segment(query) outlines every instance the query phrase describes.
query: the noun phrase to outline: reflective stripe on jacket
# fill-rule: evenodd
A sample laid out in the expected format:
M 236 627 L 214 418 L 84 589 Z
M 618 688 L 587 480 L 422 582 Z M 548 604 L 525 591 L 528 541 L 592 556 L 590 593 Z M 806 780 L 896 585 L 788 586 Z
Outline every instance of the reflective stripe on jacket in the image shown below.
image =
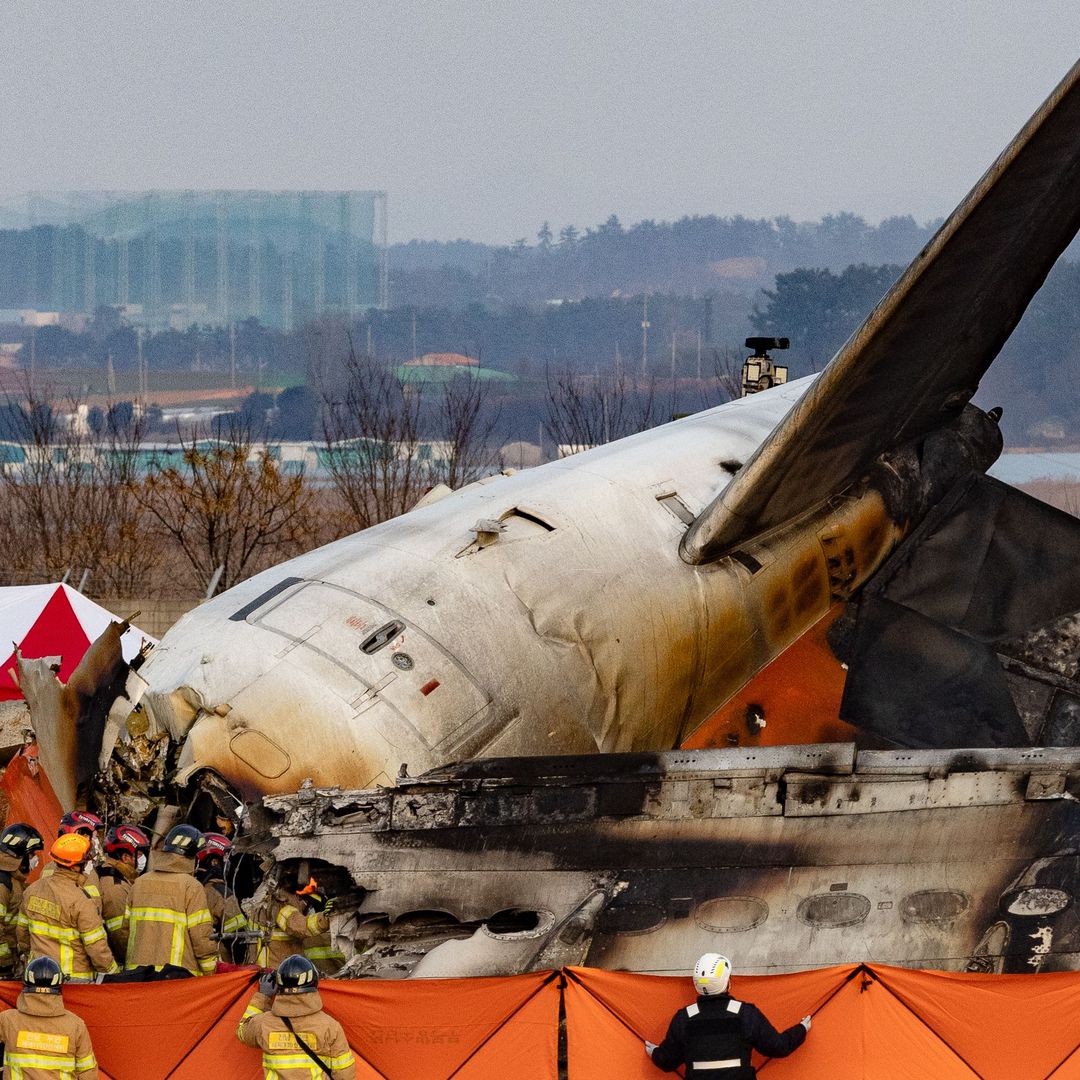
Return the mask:
M 258 950 L 256 962 L 260 967 L 275 968 L 289 956 L 303 953 L 305 939 L 316 937 L 329 931 L 329 918 L 321 913 L 313 912 L 306 916 L 292 903 L 277 896 L 271 900 L 269 905 L 260 910 L 257 929 L 264 935 Z
M 110 974 L 119 970 L 107 943 L 105 930 L 98 907 L 82 888 L 82 876 L 72 869 L 59 866 L 53 874 L 28 886 L 24 892 L 17 927 L 19 949 L 31 959 L 44 955 L 56 960 L 67 977 L 87 981 L 93 978 L 95 972 Z
M 213 926 L 220 937 L 226 935 L 238 933 L 248 926 L 247 920 L 241 910 L 235 893 L 227 892 L 225 882 L 218 878 L 204 883 L 207 905 L 210 912 Z M 221 959 L 231 963 L 232 957 L 229 945 L 220 942 L 219 951 Z
M 290 1020 L 297 1036 L 326 1064 L 334 1080 L 356 1080 L 355 1060 L 340 1024 L 332 1017 L 323 1012 L 320 994 L 314 992 L 300 995 L 279 995 L 271 999 L 257 992 L 249 1004 L 237 1028 L 237 1036 L 244 1044 L 262 1050 L 262 1062 L 266 1080 L 325 1080 L 325 1074 L 302 1049 L 284 1021 L 285 1016 Z
M 119 860 L 106 858 L 105 865 L 99 874 L 103 919 L 111 950 L 119 960 L 123 960 L 126 953 L 128 930 L 125 916 L 129 900 L 132 884 L 137 875 L 135 868 Z
M 21 871 L 21 859 L 0 851 L 0 969 L 9 969 L 14 966 L 17 956 L 16 922 L 21 902 L 25 879 Z
M 97 1065 L 85 1023 L 76 1015 L 67 1011 L 60 995 L 19 994 L 16 1008 L 0 1013 L 0 1041 L 5 1045 L 5 1080 L 52 1080 L 74 1078 L 81 1080 L 98 1080 Z
M 216 966 L 217 948 L 211 937 L 212 924 L 203 887 L 192 875 L 193 859 L 174 853 L 156 851 L 151 854 L 151 868 L 133 883 L 126 913 L 128 937 L 125 965 L 128 969 L 144 966 L 161 968 L 168 964 L 181 967 L 197 975 L 212 973 Z

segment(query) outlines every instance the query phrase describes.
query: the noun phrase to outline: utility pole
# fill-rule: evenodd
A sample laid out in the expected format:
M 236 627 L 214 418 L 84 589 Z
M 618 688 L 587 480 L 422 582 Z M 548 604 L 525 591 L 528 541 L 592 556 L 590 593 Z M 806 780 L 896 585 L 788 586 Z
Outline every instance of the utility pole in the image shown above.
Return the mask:
M 146 386 L 146 376 L 143 341 L 144 332 L 141 327 L 137 332 L 137 370 L 138 398 L 140 406 L 145 410 Z
M 372 325 L 369 319 L 366 326 L 367 350 L 367 356 L 372 359 L 374 355 L 373 350 L 373 340 Z
M 415 308 L 413 309 L 412 316 L 412 355 L 414 359 L 418 358 L 417 345 L 417 321 Z
M 648 332 L 650 325 L 648 318 L 648 293 L 646 292 L 643 298 L 643 315 L 641 324 L 642 334 L 642 364 L 641 371 L 643 376 L 646 374 L 648 353 Z
M 32 393 L 35 387 L 36 371 L 36 324 L 31 327 L 30 350 L 29 379 L 29 386 Z
M 236 390 L 236 332 L 235 323 L 230 323 L 229 332 L 230 364 L 230 388 Z
M 697 332 L 697 379 L 699 382 L 702 378 L 702 333 L 700 329 Z

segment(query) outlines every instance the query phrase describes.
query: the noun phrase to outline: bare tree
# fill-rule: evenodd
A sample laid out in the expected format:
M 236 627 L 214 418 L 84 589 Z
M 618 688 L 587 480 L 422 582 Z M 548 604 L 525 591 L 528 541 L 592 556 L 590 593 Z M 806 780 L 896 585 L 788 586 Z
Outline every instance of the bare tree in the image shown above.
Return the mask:
M 712 350 L 713 374 L 712 385 L 706 391 L 706 402 L 703 407 L 708 408 L 740 397 L 742 392 L 742 362 L 738 353 L 728 345 L 721 349 Z
M 0 471 L 0 556 L 9 578 L 55 580 L 69 570 L 88 570 L 95 591 L 141 592 L 145 595 L 158 555 L 141 540 L 146 516 L 131 495 L 131 484 L 146 431 L 144 421 L 128 403 L 113 404 L 104 414 L 102 428 L 96 432 L 90 428 L 86 403 L 75 397 L 61 401 L 47 391 L 27 388 L 25 395 L 7 401 L 0 436 L 5 442 L 4 466 Z
M 444 383 L 435 421 L 445 454 L 435 466 L 435 479 L 453 489 L 466 485 L 488 474 L 496 467 L 498 455 L 491 443 L 499 413 L 488 408 L 484 385 L 479 378 L 468 374 L 461 374 Z
M 547 371 L 547 415 L 545 425 L 548 434 L 559 447 L 571 453 L 610 442 L 656 425 L 659 420 L 655 406 L 655 378 L 639 386 L 623 370 L 587 375 L 565 368 L 555 373 Z
M 431 464 L 419 455 L 421 407 L 421 388 L 406 386 L 388 366 L 356 352 L 350 339 L 347 356 L 337 385 L 319 387 L 323 402 L 323 435 L 326 447 L 325 462 L 333 483 L 358 530 L 409 510 L 431 485 Z
M 302 473 L 286 475 L 268 446 L 254 442 L 250 426 L 234 418 L 219 424 L 213 438 L 200 439 L 197 431 L 179 432 L 179 464 L 152 458 L 145 478 L 131 487 L 135 498 L 158 528 L 182 553 L 200 587 L 205 590 L 219 566 L 223 568 L 218 588 L 225 589 L 254 572 L 303 550 L 310 542 L 314 528 L 313 495 Z
M 429 402 L 424 380 L 402 378 L 390 365 L 356 352 L 351 339 L 335 385 L 321 386 L 325 462 L 333 483 L 356 529 L 362 529 L 410 510 L 428 490 L 440 482 L 455 489 L 493 470 L 496 456 L 489 444 L 497 418 L 487 406 L 483 383 L 471 374 L 458 375 L 443 384 L 440 396 Z

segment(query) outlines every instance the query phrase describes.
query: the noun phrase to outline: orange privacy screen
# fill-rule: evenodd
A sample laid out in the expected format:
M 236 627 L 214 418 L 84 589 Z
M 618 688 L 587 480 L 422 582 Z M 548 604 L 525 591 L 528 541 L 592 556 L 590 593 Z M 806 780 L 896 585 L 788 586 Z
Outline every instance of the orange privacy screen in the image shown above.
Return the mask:
M 763 1080 L 1080 1080 L 1080 973 L 1002 976 L 961 975 L 861 966 L 831 968 L 791 975 L 734 978 L 733 994 L 758 1005 L 777 1027 L 787 1027 L 812 1012 L 815 1022 L 805 1044 L 787 1059 L 756 1061 Z M 566 1019 L 566 1059 L 568 1080 L 655 1080 L 664 1075 L 644 1056 L 643 1039 L 659 1042 L 674 1011 L 694 1000 L 690 980 L 573 968 L 514 977 L 449 980 L 322 982 L 324 1007 L 344 1025 L 362 1080 L 557 1080 L 560 995 Z M 244 971 L 167 983 L 70 987 L 64 999 L 88 1024 L 104 1080 L 255 1080 L 262 1077 L 260 1054 L 235 1040 L 236 1025 L 254 989 L 255 974 Z M 19 986 L 0 982 L 0 1001 L 13 1004 Z

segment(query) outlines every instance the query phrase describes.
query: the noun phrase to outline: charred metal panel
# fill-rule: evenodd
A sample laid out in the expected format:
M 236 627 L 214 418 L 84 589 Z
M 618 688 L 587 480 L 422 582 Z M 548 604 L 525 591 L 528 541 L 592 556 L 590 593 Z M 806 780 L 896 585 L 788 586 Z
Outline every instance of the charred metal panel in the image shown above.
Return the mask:
M 841 708 L 841 717 L 899 746 L 1015 746 L 1033 743 L 1074 744 L 1079 731 L 1073 722 L 1071 700 L 1080 700 L 1077 659 L 1080 654 L 1080 521 L 982 475 L 959 482 L 897 550 L 862 593 L 853 627 L 837 626 L 834 642 L 850 668 Z
M 523 970 L 569 951 L 593 964 L 650 971 L 685 971 L 703 950 L 736 951 L 741 970 L 769 972 L 865 960 L 951 969 L 1029 970 L 1080 969 L 1080 931 L 1073 914 L 1080 882 L 1074 838 L 1080 825 L 1080 751 L 1067 749 L 854 752 L 850 745 L 474 762 L 403 782 L 391 792 L 307 791 L 265 800 L 261 821 L 279 867 L 307 859 L 346 870 L 355 888 L 338 899 L 336 940 L 354 954 L 349 970 L 356 974 L 485 974 Z M 504 925 L 507 910 L 530 922 L 517 938 L 483 929 Z M 622 787 L 626 792 L 615 815 L 606 813 L 598 791 Z M 429 923 L 430 910 L 449 913 L 439 933 Z

